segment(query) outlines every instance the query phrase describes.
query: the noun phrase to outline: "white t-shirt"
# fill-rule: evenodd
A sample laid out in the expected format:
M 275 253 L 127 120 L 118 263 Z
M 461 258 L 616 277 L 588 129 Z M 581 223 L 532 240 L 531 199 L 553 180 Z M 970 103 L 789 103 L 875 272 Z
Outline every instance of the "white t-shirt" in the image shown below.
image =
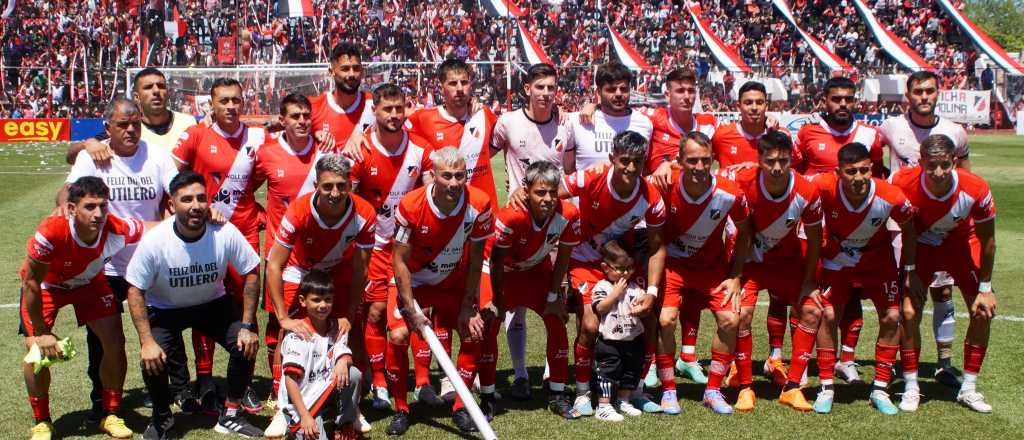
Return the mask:
M 625 293 L 614 307 L 605 316 L 599 316 L 600 323 L 599 331 L 604 340 L 633 340 L 644 333 L 644 327 L 640 318 L 630 315 L 631 305 L 645 293 L 635 282 L 628 282 Z M 601 280 L 592 287 L 592 304 L 596 304 L 610 295 L 615 286 L 607 280 Z
M 164 196 L 169 193 L 169 184 L 178 172 L 175 164 L 169 153 L 159 148 L 151 148 L 145 141 L 140 141 L 134 155 L 127 157 L 115 155 L 111 158 L 109 167 L 97 167 L 87 152 L 83 150 L 78 155 L 65 182 L 70 184 L 85 176 L 101 177 L 110 190 L 109 208 L 110 212 L 122 218 L 136 218 L 146 221 L 158 221 L 161 217 L 161 202 Z M 105 275 L 124 276 L 126 268 L 136 248 L 134 244 L 126 247 L 116 254 L 104 267 Z M 103 142 L 109 144 L 109 140 Z
M 933 134 L 943 134 L 953 140 L 955 146 L 954 157 L 958 159 L 967 159 L 969 155 L 969 150 L 966 131 L 961 125 L 948 119 L 936 116 L 937 120 L 932 127 L 923 127 L 911 122 L 909 114 L 887 118 L 879 128 L 884 143 L 889 146 L 890 164 L 890 176 L 895 175 L 900 169 L 916 166 L 920 159 L 920 144 L 929 136 Z
M 647 116 L 638 111 L 632 111 L 624 116 L 608 116 L 598 109 L 593 116 L 593 125 L 581 125 L 578 113 L 572 114 L 569 119 L 571 140 L 575 154 L 576 170 L 584 170 L 597 163 L 607 160 L 612 151 L 612 142 L 614 137 L 621 132 L 628 130 L 634 131 L 642 135 L 649 143 L 653 129 L 653 124 Z
M 311 339 L 305 340 L 294 333 L 288 333 L 281 342 L 282 364 L 282 374 L 296 373 L 302 376 L 298 383 L 304 405 L 314 418 L 322 407 L 312 408 L 331 392 L 334 385 L 332 381 L 332 371 L 336 363 L 342 356 L 352 354 L 347 344 L 348 334 L 339 338 L 337 334 L 337 326 L 333 325 L 326 335 L 320 335 L 314 331 Z M 292 427 L 300 422 L 300 417 L 294 408 L 283 380 L 278 392 L 277 400 Z
M 524 182 L 526 169 L 531 163 L 542 160 L 552 162 L 561 170 L 565 151 L 572 150 L 572 138 L 569 134 L 568 124 L 559 124 L 559 113 L 553 111 L 551 119 L 543 123 L 532 120 L 526 115 L 525 108 L 501 115 L 497 120 L 492 140 L 492 146 L 496 149 L 505 151 L 508 193 L 514 192 Z
M 240 274 L 247 274 L 259 265 L 259 257 L 239 230 L 230 223 L 222 225 L 206 225 L 206 232 L 196 241 L 186 242 L 174 231 L 175 218 L 169 218 L 161 223 L 142 238 L 127 268 L 126 280 L 132 285 L 144 291 L 147 305 L 161 309 L 176 309 L 206 303 L 226 294 L 223 283 L 228 264 L 232 265 Z

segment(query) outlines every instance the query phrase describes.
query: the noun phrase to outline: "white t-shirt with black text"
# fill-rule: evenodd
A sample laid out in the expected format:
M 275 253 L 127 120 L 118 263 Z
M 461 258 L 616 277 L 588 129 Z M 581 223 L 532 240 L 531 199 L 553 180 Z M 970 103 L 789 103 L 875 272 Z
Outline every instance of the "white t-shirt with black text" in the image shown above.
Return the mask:
M 636 283 L 631 281 L 627 284 L 626 291 L 615 305 L 607 314 L 598 317 L 600 321 L 599 332 L 604 340 L 630 341 L 643 334 L 645 328 L 640 318 L 630 314 L 631 305 L 646 293 Z M 601 280 L 592 287 L 592 304 L 596 304 L 610 295 L 615 286 L 607 280 Z
M 578 113 L 571 114 L 569 118 L 570 125 L 569 130 L 573 151 L 575 151 L 576 171 L 583 170 L 597 163 L 608 160 L 609 156 L 612 152 L 613 138 L 618 134 L 626 130 L 635 131 L 650 141 L 653 130 L 653 125 L 649 117 L 638 111 L 630 111 L 626 116 L 608 116 L 600 110 L 596 110 L 593 116 L 593 123 L 588 125 L 581 124 Z

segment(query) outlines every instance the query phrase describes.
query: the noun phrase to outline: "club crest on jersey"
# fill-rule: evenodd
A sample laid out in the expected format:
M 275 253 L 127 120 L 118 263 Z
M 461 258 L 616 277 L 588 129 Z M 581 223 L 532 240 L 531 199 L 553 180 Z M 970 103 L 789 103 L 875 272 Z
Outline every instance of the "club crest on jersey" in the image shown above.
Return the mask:
M 417 170 L 416 166 L 408 166 L 407 169 L 407 173 L 409 177 L 413 177 L 417 174 Z
M 479 130 L 475 127 L 471 127 L 473 126 L 469 127 L 469 132 L 474 138 L 478 138 L 480 137 Z
M 554 140 L 555 150 L 558 152 L 562 152 L 564 147 L 564 141 L 559 138 Z
M 472 222 L 470 221 L 468 222 L 464 222 L 464 226 L 463 224 L 464 229 L 464 233 L 468 235 L 471 230 L 472 226 Z
M 795 225 L 797 222 L 798 221 L 794 218 L 787 218 L 785 222 L 785 223 L 787 227 L 791 227 Z
M 548 233 L 547 235 L 546 242 L 550 244 L 552 244 L 557 240 L 558 236 L 558 234 L 554 233 Z
M 254 159 L 256 155 L 256 150 L 251 146 L 247 146 L 245 149 L 246 154 L 250 159 Z
M 634 225 L 638 224 L 640 220 L 640 216 L 634 215 L 630 217 L 629 223 L 631 226 Z
M 351 242 L 355 235 L 349 234 L 343 237 L 342 241 L 346 243 Z
M 722 213 L 720 209 L 712 209 L 709 214 L 709 217 L 713 220 L 718 220 L 722 217 Z
M 874 226 L 876 227 L 880 225 L 882 221 L 881 218 L 872 218 L 870 221 L 872 226 Z

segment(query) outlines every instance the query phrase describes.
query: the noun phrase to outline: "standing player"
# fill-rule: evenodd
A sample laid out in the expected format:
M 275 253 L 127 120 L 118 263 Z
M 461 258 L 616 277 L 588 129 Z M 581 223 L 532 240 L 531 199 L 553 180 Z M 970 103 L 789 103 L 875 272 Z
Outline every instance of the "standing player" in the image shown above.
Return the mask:
M 883 122 L 879 130 L 889 150 L 891 175 L 895 175 L 899 170 L 917 165 L 920 159 L 920 144 L 932 134 L 944 134 L 954 142 L 954 161 L 957 168 L 971 171 L 966 132 L 962 126 L 935 113 L 939 92 L 939 79 L 933 72 L 919 71 L 912 74 L 907 78 L 906 97 L 909 103 L 907 112 L 902 115 L 890 118 Z M 959 372 L 952 364 L 952 345 L 956 329 L 955 316 L 955 306 L 952 296 L 953 279 L 946 273 L 940 271 L 934 280 L 924 280 L 930 283 L 930 293 L 933 303 L 932 329 L 935 336 L 939 368 L 935 372 L 935 378 L 941 383 L 953 388 L 960 387 Z M 896 246 L 901 242 L 896 225 L 890 224 L 890 231 L 897 235 Z
M 707 382 L 704 403 L 718 412 L 732 412 L 719 390 L 723 374 L 730 364 L 736 344 L 736 331 L 739 323 L 740 281 L 743 266 L 749 253 L 751 232 L 746 198 L 733 181 L 711 174 L 712 148 L 710 138 L 697 130 L 684 133 L 677 160 L 682 169 L 673 173 L 672 184 L 664 195 L 669 216 L 665 232 L 667 256 L 666 261 L 665 292 L 661 302 L 659 319 L 660 342 L 655 369 L 664 389 L 661 405 L 666 414 L 680 414 L 673 368 L 675 325 L 681 310 L 690 316 L 689 320 L 694 323 L 699 322 L 701 310 L 707 308 L 714 313 L 718 329 L 712 341 L 712 380 Z M 731 263 L 722 238 L 727 218 L 731 219 L 737 230 L 736 244 Z M 684 324 L 683 341 L 689 336 Z
M 413 142 L 405 129 L 405 93 L 397 85 L 385 84 L 374 90 L 374 107 L 375 123 L 365 135 L 360 151 L 361 160 L 352 165 L 353 192 L 369 202 L 376 211 L 376 224 L 375 243 L 370 258 L 367 277 L 368 282 L 362 298 L 365 315 L 364 341 L 372 377 L 371 390 L 374 407 L 380 409 L 390 408 L 390 402 L 385 375 L 384 358 L 387 344 L 386 309 L 388 286 L 393 278 L 392 265 L 391 239 L 394 235 L 396 210 L 401 199 L 419 184 L 424 174 L 431 166 L 425 148 Z M 429 366 L 431 361 L 428 348 L 425 357 L 417 356 L 417 389 L 423 392 L 425 386 L 429 386 Z M 414 338 L 413 349 L 418 353 L 417 342 Z
M 504 150 L 507 174 L 507 194 L 513 193 L 523 184 L 527 167 L 538 161 L 546 161 L 554 164 L 561 170 L 566 151 L 572 149 L 572 138 L 569 134 L 568 125 L 561 122 L 563 115 L 554 102 L 558 90 L 556 69 L 548 64 L 535 64 L 527 70 L 524 80 L 527 105 L 521 109 L 504 114 L 498 119 L 494 132 L 492 147 L 497 150 Z M 526 343 L 526 316 L 524 307 L 516 307 L 506 315 L 505 328 L 515 377 L 510 395 L 517 400 L 530 400 L 530 390 L 528 373 L 525 365 Z
M 54 214 L 43 221 L 27 244 L 27 255 L 20 272 L 22 296 L 20 310 L 21 323 L 19 331 L 24 337 L 26 351 L 36 345 L 42 356 L 56 358 L 62 356 L 57 337 L 51 332 L 59 309 L 67 305 L 73 305 L 78 325 L 87 325 L 95 334 L 103 348 L 103 354 L 98 365 L 103 409 L 106 414 L 99 423 L 100 429 L 114 438 L 129 438 L 134 434 L 116 414 L 120 406 L 127 364 L 125 355 L 124 336 L 115 296 L 103 273 L 104 262 L 111 259 L 120 251 L 140 240 L 145 226 L 138 219 L 124 219 L 108 214 L 110 190 L 99 177 L 86 176 L 76 180 L 67 189 L 65 208 L 68 218 Z M 32 440 L 50 440 L 54 429 L 50 415 L 49 398 L 50 373 L 48 367 L 35 372 L 32 364 L 24 363 L 22 369 L 36 425 L 32 429 Z
M 883 158 L 882 139 L 876 129 L 855 120 L 853 113 L 858 107 L 855 83 L 847 77 L 832 77 L 823 85 L 821 121 L 802 125 L 793 142 L 800 153 L 800 163 L 794 164 L 794 168 L 809 177 L 821 174 L 834 173 L 839 165 L 837 161 L 839 148 L 854 141 L 870 148 L 873 176 L 883 176 Z M 855 351 L 863 323 L 863 316 L 860 293 L 854 292 L 850 297 L 850 303 L 836 308 L 843 311 L 839 324 L 842 350 L 834 372 L 849 383 L 861 383 L 854 361 Z M 781 365 L 780 359 L 775 364 Z
M 572 115 L 569 120 L 569 124 L 571 148 L 567 150 L 564 162 L 564 168 L 567 174 L 586 169 L 593 165 L 606 160 L 613 150 L 613 139 L 619 134 L 628 130 L 641 135 L 646 141 L 650 141 L 653 128 L 650 118 L 643 114 L 632 110 L 629 105 L 633 76 L 632 72 L 620 63 L 606 63 L 598 67 L 595 77 L 599 100 L 599 107 L 593 114 L 591 124 L 581 123 L 579 114 Z M 644 164 L 640 164 L 642 173 Z
M 196 125 L 189 128 L 182 135 L 172 153 L 180 170 L 190 169 L 204 177 L 211 208 L 218 211 L 243 234 L 254 250 L 258 252 L 262 209 L 255 200 L 255 191 L 259 185 L 253 176 L 257 151 L 267 138 L 263 128 L 246 126 L 239 118 L 244 103 L 242 86 L 236 79 L 220 78 L 213 82 L 210 89 L 213 122 L 211 126 Z M 203 337 L 202 332 L 193 332 L 192 340 L 197 360 L 197 394 L 207 411 L 211 411 L 215 388 L 212 380 L 212 370 L 214 343 L 212 339 Z M 243 278 L 234 268 L 229 268 L 225 286 L 239 304 L 243 301 Z M 170 371 L 172 392 L 180 392 L 189 379 L 186 372 Z M 252 390 L 248 390 L 244 399 L 245 409 L 252 412 L 261 411 L 262 405 Z
M 902 170 L 893 177 L 893 183 L 900 187 L 917 210 L 914 227 L 921 232 L 917 238 L 918 254 L 916 276 L 923 282 L 932 279 L 934 272 L 947 271 L 960 289 L 970 313 L 970 321 L 964 345 L 964 379 L 957 397 L 958 402 L 973 410 L 984 413 L 991 412 L 992 408 L 976 388 L 977 377 L 985 356 L 992 318 L 995 314 L 996 300 L 991 282 L 995 253 L 995 225 L 996 206 L 986 181 L 968 171 L 956 168 L 957 146 L 948 136 L 936 134 L 928 137 L 921 144 L 919 165 Z M 920 397 L 917 375 L 920 349 L 920 320 L 925 296 L 904 296 L 902 309 L 904 322 L 901 353 L 904 378 L 906 382 L 901 409 L 908 411 L 916 411 Z M 914 265 L 904 265 L 904 271 L 914 271 Z
M 558 198 L 561 175 L 558 165 L 547 161 L 535 161 L 525 171 L 526 210 L 510 206 L 500 210 L 496 223 L 496 237 L 491 260 L 494 301 L 499 309 L 528 308 L 542 317 L 547 333 L 546 355 L 551 371 L 549 380 L 549 408 L 557 414 L 570 419 L 578 417 L 566 397 L 565 384 L 568 374 L 568 345 L 565 321 L 567 317 L 564 298 L 561 294 L 562 280 L 566 277 L 571 249 L 579 243 L 580 221 L 577 208 L 567 201 Z M 557 249 L 553 265 L 550 255 Z M 530 389 L 527 381 L 527 398 Z
M 770 131 L 758 139 L 758 168 L 745 168 L 737 172 L 736 180 L 748 199 L 753 236 L 751 254 L 743 270 L 743 294 L 736 348 L 736 363 L 738 382 L 741 389 L 735 407 L 736 411 L 749 412 L 754 409 L 756 397 L 752 388 L 752 343 L 751 324 L 759 290 L 768 290 L 771 297 L 781 305 L 795 305 L 802 298 L 819 294 L 815 278 L 821 246 L 822 226 L 821 202 L 817 190 L 812 183 L 791 169 L 793 147 L 789 136 L 780 131 Z M 802 224 L 807 238 L 805 247 L 797 235 L 798 227 Z
M 373 102 L 369 92 L 360 91 L 364 74 L 360 50 L 357 45 L 345 42 L 337 45 L 331 50 L 329 70 L 332 80 L 333 89 L 310 99 L 312 115 L 310 130 L 327 147 L 333 149 L 334 145 L 323 142 L 329 140 L 326 135 L 339 142 L 346 142 L 346 151 L 357 150 L 362 140 L 363 131 L 374 122 L 372 107 Z
M 899 189 L 872 174 L 875 163 L 868 146 L 852 141 L 837 151 L 837 173 L 820 174 L 812 180 L 818 189 L 825 218 L 825 242 L 822 252 L 822 269 L 819 282 L 824 291 L 816 298 L 803 298 L 799 305 L 801 321 L 793 335 L 793 359 L 787 382 L 779 399 L 780 403 L 802 411 L 830 412 L 835 394 L 832 381 L 836 346 L 835 333 L 837 319 L 843 316 L 843 308 L 862 299 L 871 299 L 878 314 L 879 331 L 875 348 L 875 375 L 869 398 L 872 406 L 884 414 L 892 415 L 898 412 L 887 391 L 898 349 L 899 301 L 901 290 L 916 295 L 923 292 L 920 283 L 913 282 L 901 287 L 890 236 L 884 226 L 890 218 L 900 225 L 907 237 L 916 237 L 912 220 L 913 208 Z M 805 400 L 799 385 L 816 339 L 817 343 L 820 382 L 822 387 L 813 406 Z M 916 246 L 903 246 L 901 261 L 906 265 L 913 266 Z
M 396 215 L 396 228 L 393 244 L 393 265 L 395 284 L 389 291 L 387 316 L 389 332 L 386 367 L 396 411 L 386 431 L 388 435 L 401 435 L 409 428 L 409 409 L 406 399 L 406 382 L 408 370 L 408 344 L 410 331 L 420 331 L 428 322 L 420 308 L 432 307 L 435 321 L 444 327 L 458 329 L 461 344 L 456 364 L 462 381 L 469 383 L 476 372 L 475 364 L 484 330 L 484 323 L 481 317 L 480 280 L 486 240 L 493 234 L 493 220 L 489 201 L 483 192 L 467 184 L 468 176 L 465 160 L 456 147 L 446 147 L 430 153 L 435 176 L 433 183 L 408 193 L 400 202 Z M 453 421 L 462 432 L 471 432 L 477 429 L 460 399 L 456 399 L 453 408 Z M 486 304 L 489 310 L 496 314 L 493 304 Z

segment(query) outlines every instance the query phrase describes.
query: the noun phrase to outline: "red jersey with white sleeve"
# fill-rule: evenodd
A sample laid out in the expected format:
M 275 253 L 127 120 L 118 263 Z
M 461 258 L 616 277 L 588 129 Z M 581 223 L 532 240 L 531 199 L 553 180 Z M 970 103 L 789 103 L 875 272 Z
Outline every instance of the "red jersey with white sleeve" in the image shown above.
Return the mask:
M 738 172 L 736 182 L 747 197 L 751 212 L 750 216 L 754 233 L 751 253 L 748 262 L 776 262 L 802 258 L 802 248 L 797 233 L 797 227 L 801 222 L 805 225 L 816 225 L 822 222 L 821 200 L 815 185 L 799 174 L 791 170 L 789 184 L 785 192 L 778 197 L 771 196 L 766 189 L 763 174 L 759 168 L 747 168 Z
M 965 246 L 969 241 L 976 241 L 974 224 L 994 220 L 996 213 L 996 206 L 988 184 L 981 178 L 963 169 L 955 169 L 952 175 L 953 183 L 949 193 L 942 195 L 935 195 L 928 191 L 924 183 L 925 176 L 920 166 L 903 169 L 893 177 L 892 183 L 900 188 L 917 210 L 915 218 L 919 244 L 935 248 L 945 248 L 949 246 Z M 928 250 L 927 253 L 936 253 L 938 250 Z M 924 252 L 918 251 L 919 257 Z
M 438 107 L 418 110 L 409 116 L 406 125 L 413 142 L 424 147 L 429 151 L 450 146 L 457 147 L 465 158 L 469 185 L 481 190 L 489 197 L 492 211 L 497 211 L 497 194 L 491 164 L 491 147 L 493 131 L 497 121 L 496 115 L 486 106 L 475 114 L 468 115 L 466 119 L 459 119 L 449 114 L 442 105 Z
M 718 268 L 729 262 L 722 237 L 727 217 L 735 223 L 745 221 L 749 214 L 746 196 L 734 182 L 724 177 L 711 175 L 711 185 L 705 193 L 695 198 L 686 193 L 682 180 L 683 172 L 674 171 L 673 183 L 665 199 L 668 209 L 668 220 L 664 236 L 669 264 L 684 266 L 689 269 Z
M 746 133 L 739 122 L 719 126 L 715 131 L 712 140 L 713 157 L 719 164 L 720 168 L 724 168 L 741 163 L 758 161 L 758 153 L 757 146 L 759 138 L 768 131 L 757 134 Z M 794 147 L 792 162 L 798 163 L 799 151 Z M 780 129 L 783 133 L 790 135 L 788 130 Z
M 88 285 L 98 277 L 103 276 L 104 265 L 120 250 L 139 241 L 144 231 L 144 225 L 140 220 L 133 218 L 123 219 L 109 213 L 94 243 L 86 245 L 78 236 L 73 224 L 74 220 L 59 216 L 49 216 L 40 223 L 33 236 L 28 241 L 26 247 L 28 257 L 35 261 L 49 265 L 49 270 L 42 283 L 41 288 L 47 290 L 54 289 L 69 290 Z M 19 275 L 23 280 L 27 274 L 28 265 L 22 265 Z
M 311 193 L 300 197 L 289 206 L 275 237 L 276 242 L 292 251 L 282 274 L 283 281 L 298 284 L 303 276 L 311 269 L 331 270 L 351 254 L 347 252 L 351 246 L 367 250 L 373 246 L 376 214 L 368 202 L 355 195 L 350 195 L 348 206 L 339 221 L 332 225 L 326 224 L 314 207 L 319 193 Z
M 373 105 L 371 93 L 361 91 L 354 102 L 346 108 L 341 107 L 335 99 L 332 90 L 310 98 L 311 107 L 311 127 L 313 132 L 325 130 L 331 133 L 337 142 L 343 145 L 355 130 L 362 131 L 374 124 L 375 118 L 372 109 Z
M 666 107 L 659 107 L 646 112 L 653 125 L 653 130 L 646 164 L 645 175 L 653 174 L 662 163 L 674 161 L 679 154 L 681 138 L 686 134 L 682 128 L 671 116 L 670 110 Z M 710 138 L 714 136 L 718 122 L 714 115 L 702 113 L 692 113 L 691 120 L 692 131 L 698 131 L 706 135 Z
M 883 147 L 882 137 L 876 129 L 856 120 L 847 130 L 841 132 L 833 129 L 823 119 L 817 123 L 804 124 L 797 133 L 793 145 L 800 151 L 801 163 L 794 163 L 794 168 L 808 176 L 834 172 L 838 166 L 838 152 L 840 148 L 849 143 L 860 143 L 868 147 L 875 175 L 882 175 Z
M 493 221 L 490 201 L 484 192 L 467 185 L 455 208 L 449 214 L 444 214 L 434 204 L 432 196 L 433 184 L 412 191 L 402 198 L 396 216 L 395 242 L 409 246 L 411 253 L 408 265 L 411 275 L 411 286 L 415 288 L 421 286 L 437 286 L 457 280 L 459 274 L 454 274 L 461 266 L 467 241 L 481 242 L 488 239 L 493 233 Z
M 243 125 L 234 133 L 226 133 L 215 123 L 211 128 L 196 124 L 188 128 L 179 139 L 172 153 L 176 160 L 188 166 L 191 170 L 204 176 L 211 207 L 221 212 L 252 243 L 258 244 L 259 214 L 254 195 L 261 182 L 253 178 L 254 169 L 257 153 L 268 137 L 263 127 L 250 127 Z
M 660 194 L 654 185 L 642 179 L 638 180 L 631 194 L 624 198 L 619 196 L 612 187 L 613 168 L 609 166 L 604 169 L 589 169 L 578 171 L 563 178 L 563 186 L 572 196 L 577 198 L 575 202 L 580 212 L 581 224 L 581 243 L 573 249 L 572 259 L 578 262 L 589 263 L 599 262 L 601 258 L 600 247 L 608 241 L 616 239 L 630 231 L 641 221 L 645 221 L 648 227 L 660 227 L 666 222 L 665 204 Z
M 309 136 L 307 144 L 299 151 L 294 151 L 283 135 L 270 140 L 261 147 L 257 155 L 254 171 L 254 177 L 258 182 L 267 181 L 267 202 L 266 211 L 268 236 L 275 237 L 277 229 L 291 202 L 315 190 L 316 171 L 315 164 L 323 154 L 313 136 Z M 264 251 L 269 251 L 272 243 L 267 239 Z
M 818 187 L 825 223 L 825 243 L 822 250 L 822 267 L 827 270 L 858 269 L 877 267 L 889 271 L 896 268 L 890 234 L 885 226 L 889 217 L 899 225 L 905 222 L 914 214 L 914 208 L 899 188 L 879 178 L 871 178 L 869 192 L 865 200 L 857 207 L 852 206 L 842 190 L 840 178 L 834 173 L 817 175 L 812 181 Z
M 537 226 L 528 210 L 515 208 L 510 206 L 502 209 L 498 215 L 495 226 L 495 238 L 494 246 L 508 250 L 507 256 L 504 261 L 505 271 L 525 271 L 540 265 L 550 265 L 550 254 L 555 247 L 562 244 L 572 246 L 579 244 L 581 230 L 579 212 L 570 201 L 560 200 L 552 216 L 542 225 Z

